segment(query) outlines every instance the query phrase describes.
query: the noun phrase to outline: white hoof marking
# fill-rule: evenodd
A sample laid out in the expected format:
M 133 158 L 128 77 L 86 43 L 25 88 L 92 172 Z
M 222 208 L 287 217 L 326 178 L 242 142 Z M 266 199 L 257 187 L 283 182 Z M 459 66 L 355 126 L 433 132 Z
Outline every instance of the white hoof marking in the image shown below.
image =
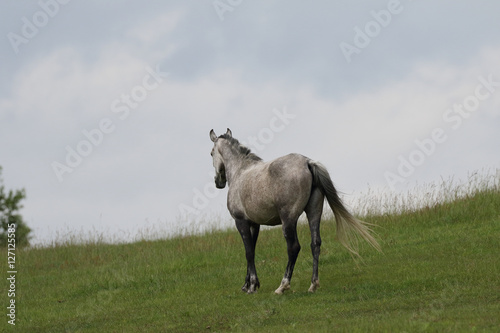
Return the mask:
M 279 288 L 275 290 L 275 294 L 276 294 L 280 295 L 284 293 L 284 291 L 290 289 L 290 281 L 286 279 L 283 279 Z
M 311 283 L 311 285 L 308 291 L 308 292 L 313 293 L 316 291 L 319 286 L 319 281 L 314 281 L 316 282 Z

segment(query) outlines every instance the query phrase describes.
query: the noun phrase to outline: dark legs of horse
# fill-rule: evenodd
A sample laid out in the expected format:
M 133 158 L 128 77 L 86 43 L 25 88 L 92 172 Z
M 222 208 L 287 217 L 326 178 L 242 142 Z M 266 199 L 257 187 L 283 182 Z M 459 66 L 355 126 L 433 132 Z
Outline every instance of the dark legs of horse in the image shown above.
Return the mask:
M 313 188 L 310 198 L 305 210 L 309 223 L 310 230 L 311 234 L 311 249 L 313 257 L 313 272 L 311 281 L 311 285 L 308 291 L 311 292 L 315 292 L 319 285 L 318 269 L 320 250 L 321 243 L 320 230 L 320 224 L 323 208 L 324 196 L 318 188 Z
M 284 276 L 280 285 L 275 291 L 276 294 L 282 294 L 286 290 L 290 289 L 290 283 L 297 258 L 301 248 L 298 239 L 296 229 L 297 222 L 297 218 L 293 219 L 288 218 L 286 219 L 282 219 L 283 226 L 282 224 L 283 233 L 287 243 L 288 261 Z
M 254 258 L 255 258 L 255 248 L 259 233 L 260 225 L 254 223 L 246 220 L 236 219 L 236 226 L 242 238 L 244 244 L 247 262 L 247 273 L 245 283 L 241 289 L 248 293 L 252 293 L 256 292 L 260 285 L 257 275 L 256 270 Z

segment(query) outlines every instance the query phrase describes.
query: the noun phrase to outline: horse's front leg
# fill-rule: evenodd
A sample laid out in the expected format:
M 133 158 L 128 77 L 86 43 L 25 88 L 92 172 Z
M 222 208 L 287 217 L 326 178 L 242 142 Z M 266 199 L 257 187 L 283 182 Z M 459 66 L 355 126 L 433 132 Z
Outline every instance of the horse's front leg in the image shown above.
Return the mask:
M 250 221 L 242 219 L 236 219 L 236 226 L 242 238 L 244 244 L 247 262 L 247 273 L 245 283 L 241 289 L 248 293 L 252 293 L 256 292 L 260 285 L 257 275 L 255 264 L 255 248 L 259 233 L 260 225 L 254 223 Z

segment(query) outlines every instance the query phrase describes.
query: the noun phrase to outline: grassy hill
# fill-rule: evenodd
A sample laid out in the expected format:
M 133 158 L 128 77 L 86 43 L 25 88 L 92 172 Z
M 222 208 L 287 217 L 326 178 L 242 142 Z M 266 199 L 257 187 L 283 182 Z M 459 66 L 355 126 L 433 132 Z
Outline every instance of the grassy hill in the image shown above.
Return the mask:
M 379 332 L 447 332 L 500 332 L 500 189 L 496 186 L 489 189 L 477 190 L 463 198 L 456 198 L 450 202 L 430 205 L 417 211 L 404 210 L 397 213 L 365 217 L 369 221 L 378 225 L 377 231 L 384 253 L 380 254 L 365 246 L 360 247 L 364 262 L 355 263 L 347 252 L 335 240 L 335 229 L 333 220 L 323 221 L 321 229 L 323 242 L 320 264 L 320 289 L 314 294 L 307 293 L 312 271 L 312 260 L 309 248 L 310 234 L 307 225 L 299 226 L 299 235 L 302 246 L 292 281 L 292 289 L 280 297 L 272 293 L 280 283 L 286 264 L 286 245 L 279 228 L 262 231 L 257 246 L 256 261 L 261 287 L 257 294 L 247 295 L 240 291 L 246 272 L 243 244 L 237 231 L 215 232 L 204 235 L 117 245 L 94 243 L 81 245 L 67 244 L 44 248 L 18 249 L 16 255 L 18 273 L 16 283 L 16 326 L 9 325 L 5 315 L 0 330 L 22 332 L 217 332 L 221 331 L 292 332 L 362 331 Z M 7 294 L 8 284 L 3 278 L 1 301 L 5 314 L 9 300 Z M 2 249 L 3 277 L 7 275 L 7 253 Z

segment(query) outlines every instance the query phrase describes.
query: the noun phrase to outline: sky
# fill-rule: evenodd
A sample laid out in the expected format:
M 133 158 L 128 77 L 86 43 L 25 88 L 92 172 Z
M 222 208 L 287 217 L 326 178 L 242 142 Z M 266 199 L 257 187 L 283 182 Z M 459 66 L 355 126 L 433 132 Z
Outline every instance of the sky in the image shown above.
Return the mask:
M 154 238 L 232 225 L 225 204 L 227 190 L 215 190 L 209 133 L 212 128 L 219 135 L 231 128 L 233 135 L 266 161 L 295 151 L 325 164 L 337 188 L 350 197 L 369 188 L 399 192 L 420 184 L 450 178 L 463 178 L 478 170 L 497 170 L 500 166 L 500 26 L 498 1 L 417 1 L 413 0 L 357 1 L 256 1 L 232 0 L 176 1 L 57 0 L 23 1 L 8 0 L 0 3 L 0 164 L 6 189 L 26 189 L 27 196 L 21 213 L 33 232 L 32 244 L 49 244 L 72 237 L 101 237 L 109 241 L 132 241 L 144 236 Z

